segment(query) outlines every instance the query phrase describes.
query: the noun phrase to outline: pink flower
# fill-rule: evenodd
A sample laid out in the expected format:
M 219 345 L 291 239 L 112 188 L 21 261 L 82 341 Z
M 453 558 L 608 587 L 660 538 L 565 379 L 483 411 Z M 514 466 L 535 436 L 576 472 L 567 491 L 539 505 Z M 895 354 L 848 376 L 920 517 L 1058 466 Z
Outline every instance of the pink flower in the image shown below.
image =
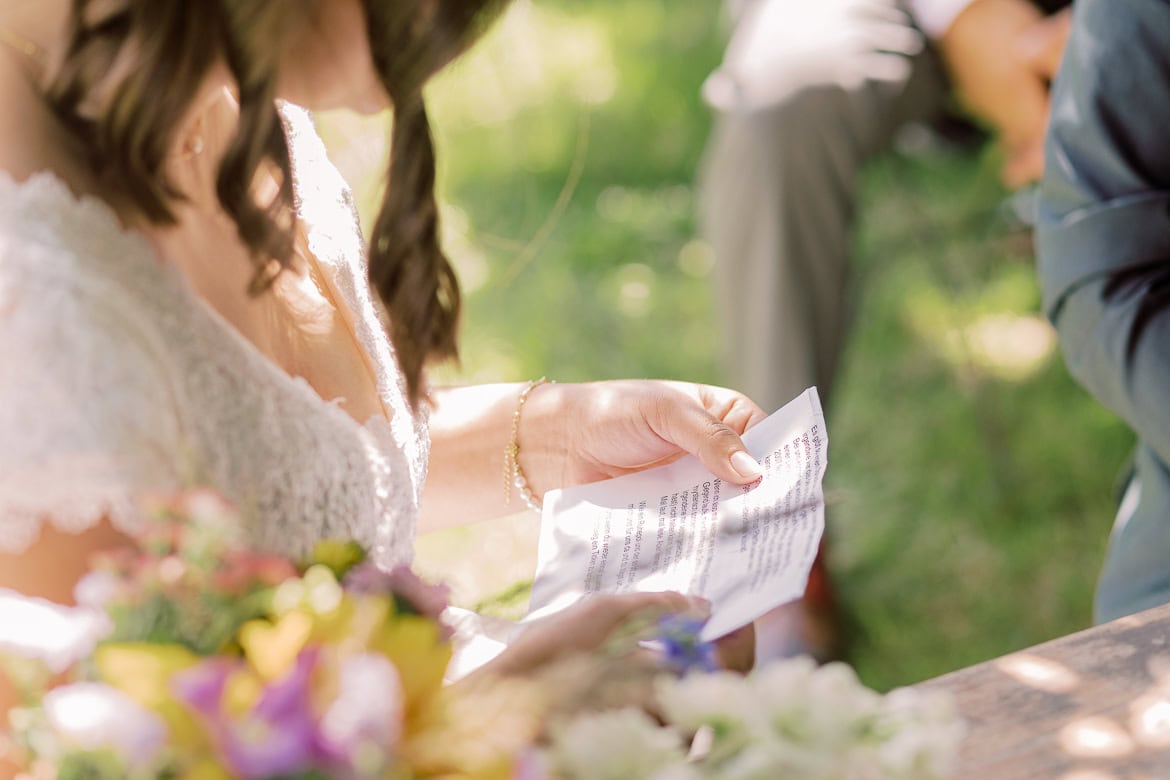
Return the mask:
M 229 553 L 224 562 L 215 572 L 212 579 L 212 586 L 215 591 L 230 594 L 245 593 L 251 586 L 274 587 L 289 579 L 296 577 L 298 573 L 295 567 L 286 559 L 271 555 L 267 555 L 244 551 Z

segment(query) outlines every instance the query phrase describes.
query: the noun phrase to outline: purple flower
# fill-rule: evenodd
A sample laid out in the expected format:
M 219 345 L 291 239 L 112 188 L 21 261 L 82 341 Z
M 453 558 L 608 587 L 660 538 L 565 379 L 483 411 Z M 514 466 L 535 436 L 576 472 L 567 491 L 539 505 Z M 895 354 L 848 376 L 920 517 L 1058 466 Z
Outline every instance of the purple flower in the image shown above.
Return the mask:
M 368 653 L 345 658 L 341 663 L 337 696 L 325 712 L 320 729 L 323 748 L 337 766 L 344 769 L 348 778 L 381 778 L 392 759 L 393 750 L 403 732 L 404 698 L 398 671 L 388 659 L 378 654 Z
M 387 573 L 371 563 L 363 563 L 350 570 L 344 579 L 343 585 L 348 592 L 356 594 L 376 594 L 393 596 L 400 611 L 416 614 L 429 618 L 440 625 L 444 632 L 444 638 L 449 638 L 451 632 L 441 621 L 440 616 L 448 606 L 449 590 L 447 586 L 428 583 L 417 576 L 408 566 L 399 565 Z
M 711 643 L 700 640 L 699 635 L 704 624 L 704 620 L 678 615 L 666 615 L 659 619 L 657 639 L 662 645 L 664 653 L 664 665 L 681 675 L 691 671 L 713 672 L 719 668 L 715 646 Z
M 251 711 L 236 717 L 226 711 L 224 696 L 226 686 L 231 675 L 241 670 L 244 665 L 221 659 L 213 659 L 179 675 L 174 682 L 176 695 L 194 709 L 202 718 L 226 766 L 236 775 L 247 780 L 296 774 L 314 768 L 320 757 L 319 740 L 310 698 L 310 681 L 318 656 L 316 649 L 307 649 L 299 655 L 294 666 L 286 676 L 265 688 Z

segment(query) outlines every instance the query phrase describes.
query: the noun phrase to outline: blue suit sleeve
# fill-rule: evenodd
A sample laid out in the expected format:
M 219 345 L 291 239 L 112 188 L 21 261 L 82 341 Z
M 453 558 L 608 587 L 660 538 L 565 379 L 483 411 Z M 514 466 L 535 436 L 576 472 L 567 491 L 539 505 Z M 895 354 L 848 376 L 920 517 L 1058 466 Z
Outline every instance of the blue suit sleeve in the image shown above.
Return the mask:
M 1037 224 L 1038 268 L 1046 313 L 1057 327 L 1070 372 L 1105 405 L 1123 417 L 1164 462 L 1170 462 L 1170 308 L 1154 314 L 1134 341 L 1144 302 L 1170 280 L 1170 44 L 1170 0 L 1076 0 L 1072 35 L 1053 91 L 1053 101 Z M 1114 277 L 1123 272 L 1128 280 L 1119 286 Z

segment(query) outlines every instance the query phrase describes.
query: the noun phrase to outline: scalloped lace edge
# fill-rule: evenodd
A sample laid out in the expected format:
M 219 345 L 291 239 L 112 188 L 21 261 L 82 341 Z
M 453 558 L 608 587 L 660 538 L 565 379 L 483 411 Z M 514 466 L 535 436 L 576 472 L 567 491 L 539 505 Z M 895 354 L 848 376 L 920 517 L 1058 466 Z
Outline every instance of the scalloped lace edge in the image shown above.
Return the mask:
M 0 554 L 18 555 L 26 552 L 36 544 L 44 527 L 49 526 L 63 533 L 78 534 L 93 529 L 106 519 L 116 530 L 131 536 L 138 534 L 145 528 L 145 518 L 137 502 L 122 493 L 113 491 L 100 495 L 62 495 L 50 500 L 40 499 L 33 508 L 28 501 L 9 500 L 0 493 L 0 515 L 3 519 L 3 532 L 0 536 Z

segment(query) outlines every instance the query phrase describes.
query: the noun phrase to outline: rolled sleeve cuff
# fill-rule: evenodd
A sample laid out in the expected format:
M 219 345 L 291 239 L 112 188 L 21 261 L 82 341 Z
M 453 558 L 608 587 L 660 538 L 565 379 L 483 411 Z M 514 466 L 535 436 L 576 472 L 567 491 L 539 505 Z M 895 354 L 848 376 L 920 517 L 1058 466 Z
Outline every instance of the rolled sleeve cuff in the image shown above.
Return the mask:
M 1056 220 L 1046 220 L 1042 214 L 1037 232 L 1038 268 L 1043 289 L 1043 304 L 1049 317 L 1055 317 L 1065 296 L 1086 280 L 1170 257 L 1170 193 L 1157 192 L 1120 197 L 1072 211 Z

